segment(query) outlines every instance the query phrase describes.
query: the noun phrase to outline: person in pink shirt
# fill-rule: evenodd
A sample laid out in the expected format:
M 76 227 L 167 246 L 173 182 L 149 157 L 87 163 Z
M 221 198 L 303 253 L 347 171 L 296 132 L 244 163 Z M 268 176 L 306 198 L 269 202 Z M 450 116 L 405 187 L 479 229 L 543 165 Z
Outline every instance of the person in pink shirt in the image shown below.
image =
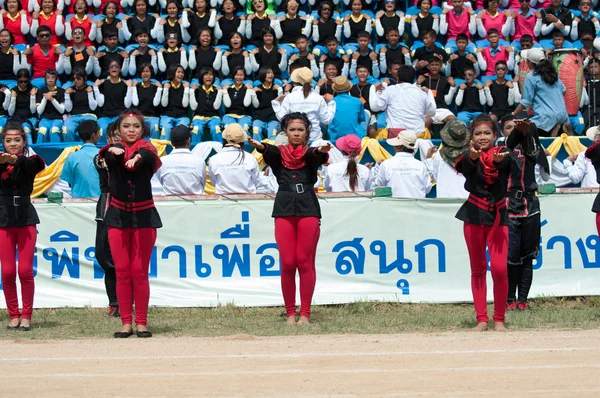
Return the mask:
M 490 29 L 488 32 L 488 38 L 490 45 L 482 49 L 478 49 L 477 57 L 479 66 L 481 71 L 481 79 L 484 84 L 487 80 L 496 79 L 495 66 L 498 61 L 503 61 L 507 63 L 508 69 L 510 72 L 514 67 L 514 53 L 512 47 L 499 45 L 499 32 L 495 29 Z
M 440 17 L 440 34 L 447 35 L 447 40 L 446 49 L 452 52 L 456 50 L 455 40 L 458 34 L 466 34 L 470 41 L 472 36 L 476 34 L 476 25 L 474 12 L 472 8 L 466 8 L 464 5 L 464 0 L 452 0 L 453 10 L 444 9 L 442 14 Z M 469 47 L 474 48 L 474 44 L 470 43 Z
M 484 39 L 487 38 L 487 32 L 493 29 L 497 30 L 500 34 L 501 44 L 509 44 L 504 42 L 505 37 L 509 35 L 511 30 L 512 24 L 508 19 L 506 14 L 498 10 L 500 2 L 500 0 L 485 0 L 484 3 L 485 10 L 479 12 L 476 18 L 477 31 L 480 38 Z M 477 47 L 481 48 L 490 44 L 485 40 L 481 40 L 477 42 Z
M 509 19 L 512 23 L 510 36 L 512 36 L 512 46 L 517 51 L 521 51 L 520 40 L 523 35 L 529 35 L 535 39 L 538 37 L 541 31 L 542 23 L 541 14 L 530 7 L 530 0 L 519 0 L 520 8 L 518 11 L 512 11 L 511 16 Z

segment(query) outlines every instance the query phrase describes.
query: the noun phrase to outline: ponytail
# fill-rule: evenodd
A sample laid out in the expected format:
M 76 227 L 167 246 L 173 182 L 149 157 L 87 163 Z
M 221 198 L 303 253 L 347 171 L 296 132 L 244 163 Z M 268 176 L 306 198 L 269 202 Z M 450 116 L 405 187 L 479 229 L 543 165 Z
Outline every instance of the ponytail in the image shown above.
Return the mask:
M 557 82 L 558 78 L 558 74 L 551 62 L 547 60 L 543 60 L 534 66 L 534 73 L 539 74 L 544 82 L 549 85 L 553 85 Z
M 358 167 L 354 156 L 350 155 L 349 160 L 346 171 L 343 177 L 348 176 L 349 180 L 349 185 L 352 192 L 355 192 L 358 186 L 359 179 L 358 172 Z
M 309 96 L 312 91 L 312 88 L 310 83 L 307 83 L 303 85 L 303 92 L 305 100 L 308 96 Z

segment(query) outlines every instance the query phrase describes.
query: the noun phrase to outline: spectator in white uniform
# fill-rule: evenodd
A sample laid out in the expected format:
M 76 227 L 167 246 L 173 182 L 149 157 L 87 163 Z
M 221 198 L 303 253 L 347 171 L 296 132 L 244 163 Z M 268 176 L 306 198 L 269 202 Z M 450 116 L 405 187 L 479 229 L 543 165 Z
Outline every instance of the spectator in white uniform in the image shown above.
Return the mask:
M 179 125 L 172 130 L 171 135 L 171 143 L 174 148 L 170 154 L 161 158 L 162 166 L 156 171 L 156 178 L 161 184 L 165 195 L 197 195 L 204 194 L 204 188 L 206 181 L 206 164 L 200 157 L 194 156 L 190 150 L 191 138 L 191 132 L 187 126 Z
M 578 154 L 571 155 L 562 162 L 568 173 L 569 178 L 573 184 L 581 183 L 581 188 L 597 188 L 600 186 L 597 182 L 597 177 L 595 169 L 590 160 L 585 157 L 585 151 Z M 591 127 L 586 131 L 586 135 L 593 143 L 600 139 L 600 129 L 597 127 Z
M 362 145 L 361 140 L 357 135 L 349 134 L 336 140 L 336 146 L 342 153 L 345 157 L 342 161 L 330 164 L 329 166 L 323 168 L 323 181 L 326 191 L 331 192 L 343 192 L 368 191 L 372 189 L 372 173 L 369 167 L 358 163 L 357 158 L 360 154 L 362 150 Z
M 257 188 L 260 184 L 260 172 L 258 163 L 255 157 L 251 154 L 244 151 L 244 144 L 247 140 L 248 136 L 242 126 L 236 123 L 232 123 L 225 128 L 222 135 L 224 147 L 220 152 L 212 156 L 209 160 L 209 173 L 211 181 L 215 187 L 215 194 L 255 194 Z
M 386 160 L 380 165 L 376 186 L 388 186 L 392 188 L 392 197 L 397 198 L 413 198 L 418 199 L 425 198 L 432 188 L 431 178 L 424 163 L 414 158 L 415 145 L 417 139 L 415 131 L 403 130 L 395 138 L 387 139 L 387 143 L 393 147 L 396 153 L 394 157 Z
M 419 134 L 425 131 L 425 124 L 426 116 L 433 117 L 436 113 L 436 106 L 435 99 L 432 92 L 425 87 L 418 87 L 413 84 L 415 80 L 415 69 L 409 65 L 401 65 L 398 71 L 398 84 L 393 85 L 383 88 L 383 84 L 379 83 L 378 85 L 376 101 L 377 109 L 371 109 L 374 111 L 381 111 L 385 112 L 387 125 L 388 129 L 395 129 L 402 128 L 413 131 Z
M 310 141 L 317 140 L 322 138 L 321 125 L 329 125 L 334 117 L 336 110 L 336 103 L 329 98 L 326 100 L 318 93 L 313 91 L 312 87 L 314 75 L 310 69 L 305 67 L 301 67 L 293 71 L 291 75 L 291 79 L 294 85 L 291 93 L 285 96 L 280 96 L 272 101 L 273 110 L 275 111 L 276 117 L 280 120 L 286 115 L 295 112 L 306 113 L 311 123 L 310 132 Z
M 457 198 L 466 199 L 469 194 L 464 188 L 465 181 L 465 177 L 454 169 L 454 166 L 459 157 L 467 150 L 470 139 L 470 134 L 466 126 L 463 122 L 456 120 L 450 120 L 444 127 L 440 133 L 442 141 L 442 145 L 439 149 L 435 146 L 430 148 L 427 154 L 427 158 L 425 164 L 432 177 L 436 182 L 436 198 Z

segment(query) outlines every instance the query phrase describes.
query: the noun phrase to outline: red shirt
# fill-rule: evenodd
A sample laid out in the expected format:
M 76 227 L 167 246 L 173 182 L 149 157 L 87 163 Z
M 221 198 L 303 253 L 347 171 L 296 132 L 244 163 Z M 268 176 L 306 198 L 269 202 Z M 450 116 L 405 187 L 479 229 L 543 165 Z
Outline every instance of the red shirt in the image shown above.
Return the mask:
M 485 71 L 482 71 L 482 75 L 486 76 L 495 75 L 495 66 L 498 61 L 502 61 L 507 62 L 509 57 L 509 53 L 505 50 L 503 46 L 498 46 L 498 47 L 494 54 L 492 54 L 491 46 L 487 46 L 481 53 L 485 61 L 486 61 L 487 67 Z
M 466 34 L 470 41 L 471 39 L 471 35 L 469 29 L 470 15 L 465 8 L 464 10 L 463 8 L 461 16 L 457 16 L 453 9 L 446 14 L 446 20 L 448 25 L 447 36 L 448 39 L 456 39 L 457 34 Z
M 21 25 L 22 21 L 20 12 L 14 20 L 11 16 L 7 13 L 3 15 L 4 28 L 10 30 L 13 35 L 15 40 L 14 44 L 27 44 L 26 35 L 23 35 L 21 31 Z
M 94 43 L 89 39 L 89 35 L 92 27 L 95 27 L 95 23 L 93 19 L 87 15 L 82 20 L 78 19 L 77 16 L 74 16 L 71 21 L 71 32 L 77 27 L 83 28 L 85 32 L 85 38 L 84 43 L 86 47 L 90 46 L 94 46 Z M 71 46 L 74 44 L 72 40 L 69 42 Z
M 47 55 L 43 52 L 38 44 L 32 47 L 32 54 L 27 56 L 28 63 L 32 65 L 33 72 L 32 74 L 32 78 L 38 78 L 43 77 L 47 69 L 55 69 L 57 65 L 55 65 L 59 58 L 59 55 L 54 52 L 55 48 L 51 45 Z
M 515 26 L 515 33 L 512 40 L 519 40 L 523 35 L 528 34 L 532 36 L 535 40 L 534 30 L 537 20 L 533 10 L 530 9 L 528 16 L 524 16 L 520 10 L 514 22 Z
M 57 15 L 54 11 L 48 15 L 46 15 L 41 11 L 38 19 L 39 27 L 43 26 L 47 26 L 52 32 L 52 37 L 50 43 L 52 45 L 57 45 L 61 44 L 61 38 L 56 33 L 56 23 Z M 30 32 L 35 36 L 37 32 Z
M 499 11 L 496 16 L 492 17 L 489 13 L 485 12 L 481 19 L 486 32 L 491 29 L 495 29 L 498 31 L 500 39 L 504 39 L 502 32 L 502 28 L 507 18 L 505 14 Z M 487 39 L 487 33 L 486 36 Z

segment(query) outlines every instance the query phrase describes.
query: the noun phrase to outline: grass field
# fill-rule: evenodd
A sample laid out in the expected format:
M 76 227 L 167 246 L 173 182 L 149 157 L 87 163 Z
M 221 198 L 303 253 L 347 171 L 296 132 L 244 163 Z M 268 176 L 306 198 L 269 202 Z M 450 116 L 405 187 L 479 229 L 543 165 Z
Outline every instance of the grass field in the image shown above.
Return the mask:
M 290 327 L 285 325 L 281 307 L 259 308 L 247 308 L 230 305 L 217 308 L 150 308 L 148 328 L 158 337 L 205 337 L 238 335 L 269 336 L 283 336 L 329 334 L 381 334 L 435 332 L 467 330 L 476 325 L 472 304 L 450 305 L 355 302 L 346 305 L 326 306 L 314 306 L 310 325 L 306 327 Z M 105 309 L 36 309 L 32 322 L 34 330 L 30 332 L 9 331 L 0 327 L 0 339 L 26 338 L 40 340 L 107 338 L 121 326 L 119 319 L 105 317 Z M 512 312 L 507 314 L 507 327 L 512 330 L 535 329 L 594 329 L 600 327 L 600 297 L 580 298 L 544 298 L 531 301 L 531 310 L 524 312 Z M 491 304 L 487 313 L 492 314 L 493 310 Z

